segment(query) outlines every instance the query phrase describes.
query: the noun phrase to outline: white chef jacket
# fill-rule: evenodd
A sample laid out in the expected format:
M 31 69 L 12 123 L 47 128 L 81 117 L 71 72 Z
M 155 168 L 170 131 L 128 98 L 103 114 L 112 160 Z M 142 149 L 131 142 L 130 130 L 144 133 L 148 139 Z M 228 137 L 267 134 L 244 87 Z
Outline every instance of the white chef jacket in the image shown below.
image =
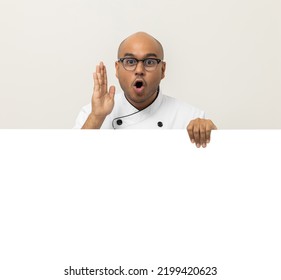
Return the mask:
M 101 129 L 181 129 L 186 128 L 190 121 L 196 118 L 205 118 L 205 113 L 202 111 L 188 104 L 179 101 L 172 97 L 165 95 L 164 96 L 160 90 L 157 97 L 152 104 L 142 110 L 139 110 L 129 103 L 124 94 L 125 93 L 115 93 L 115 102 L 113 110 L 106 118 L 102 124 Z M 74 128 L 81 128 L 87 119 L 91 111 L 91 103 L 82 108 L 76 120 Z

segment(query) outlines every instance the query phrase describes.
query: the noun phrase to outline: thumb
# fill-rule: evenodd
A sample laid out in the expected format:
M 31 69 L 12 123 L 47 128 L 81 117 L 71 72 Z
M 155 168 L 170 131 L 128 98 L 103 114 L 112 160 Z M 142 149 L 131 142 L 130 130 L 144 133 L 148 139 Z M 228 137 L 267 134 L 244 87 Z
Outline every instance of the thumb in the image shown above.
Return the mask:
M 115 94 L 116 88 L 115 90 L 115 86 L 110 86 L 109 90 L 109 94 L 110 98 L 112 98 L 113 99 Z

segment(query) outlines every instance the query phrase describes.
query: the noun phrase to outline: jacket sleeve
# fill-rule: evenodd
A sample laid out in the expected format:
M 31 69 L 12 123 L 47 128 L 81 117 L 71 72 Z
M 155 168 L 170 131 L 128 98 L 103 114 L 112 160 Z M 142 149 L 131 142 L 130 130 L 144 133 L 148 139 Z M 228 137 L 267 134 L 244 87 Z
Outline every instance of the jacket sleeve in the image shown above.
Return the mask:
M 89 105 L 84 106 L 79 113 L 76 119 L 75 124 L 73 128 L 74 129 L 81 129 L 88 117 L 91 111 L 91 104 L 87 104 Z

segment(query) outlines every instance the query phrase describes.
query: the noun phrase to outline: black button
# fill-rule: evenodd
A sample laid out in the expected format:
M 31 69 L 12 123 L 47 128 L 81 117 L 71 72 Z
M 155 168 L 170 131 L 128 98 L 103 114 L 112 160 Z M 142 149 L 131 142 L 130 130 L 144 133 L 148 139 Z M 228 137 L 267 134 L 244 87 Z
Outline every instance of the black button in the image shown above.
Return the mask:
M 159 128 L 160 127 L 164 126 L 163 125 L 163 124 L 160 120 L 158 123 Z
M 122 125 L 122 123 L 123 123 L 121 119 L 118 119 L 117 122 L 118 125 Z

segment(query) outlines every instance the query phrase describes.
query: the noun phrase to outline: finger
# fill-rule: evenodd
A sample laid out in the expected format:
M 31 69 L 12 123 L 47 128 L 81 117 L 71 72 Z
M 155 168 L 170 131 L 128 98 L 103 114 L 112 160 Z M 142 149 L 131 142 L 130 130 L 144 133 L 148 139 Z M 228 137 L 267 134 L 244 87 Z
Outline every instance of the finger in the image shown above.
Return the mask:
M 104 84 L 104 67 L 103 62 L 100 62 L 99 66 L 100 72 L 101 82 L 101 86 L 105 85 Z
M 100 65 L 96 65 L 96 73 L 100 73 Z
M 101 64 L 100 64 L 96 66 L 96 72 L 97 78 L 99 85 L 99 86 L 101 90 L 102 82 L 101 74 L 102 76 L 101 71 Z
M 206 143 L 210 143 L 211 130 L 211 126 L 209 125 L 207 125 L 206 128 Z
M 116 92 L 115 86 L 110 86 L 109 91 L 109 95 L 111 99 L 113 99 L 115 94 L 115 90 Z
M 101 73 L 96 73 L 97 77 L 97 79 L 99 86 L 99 88 L 100 90 L 102 85 L 101 80 Z
M 189 125 L 187 127 L 187 131 L 189 135 L 191 142 L 194 143 L 195 142 L 194 138 L 193 129 L 194 125 L 192 124 L 195 122 L 191 121 L 190 121 Z
M 103 69 L 104 71 L 104 75 L 103 79 L 104 89 L 106 93 L 108 85 L 107 74 L 106 67 L 105 64 Z
M 215 124 L 210 120 L 209 121 L 206 127 L 206 142 L 209 143 L 210 143 L 211 134 L 211 130 L 216 130 L 217 128 Z
M 193 143 L 195 143 L 198 148 L 201 146 L 200 139 L 200 120 L 199 118 L 192 121 L 192 129 L 193 139 Z
M 200 143 L 204 149 L 206 146 L 206 127 L 204 121 L 202 122 L 201 120 L 200 127 Z
M 97 97 L 101 96 L 100 95 L 100 87 L 97 75 L 97 73 L 93 73 L 94 87 L 94 95 Z
M 195 143 L 198 148 L 201 146 L 200 137 L 200 127 L 198 122 L 196 122 L 196 124 L 194 126 L 193 131 Z
M 102 94 L 105 94 L 107 92 L 107 88 L 104 83 L 104 66 L 103 62 L 100 62 L 99 67 L 100 65 L 100 81 L 99 79 Z

